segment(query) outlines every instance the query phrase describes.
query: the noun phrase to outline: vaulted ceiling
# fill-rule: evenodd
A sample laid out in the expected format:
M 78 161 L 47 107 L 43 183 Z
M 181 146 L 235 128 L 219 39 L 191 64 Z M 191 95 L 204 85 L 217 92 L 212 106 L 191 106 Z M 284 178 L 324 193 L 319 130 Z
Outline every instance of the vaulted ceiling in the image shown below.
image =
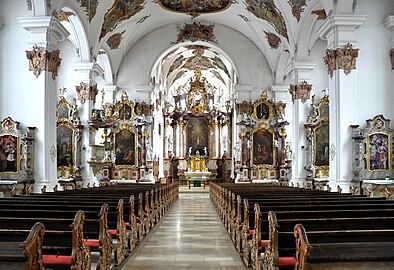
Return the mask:
M 288 60 L 298 54 L 302 59 L 302 54 L 306 55 L 317 38 L 313 33 L 333 6 L 332 0 L 175 0 L 156 0 L 150 1 L 140 0 L 65 0 L 52 3 L 54 9 L 63 10 L 70 19 L 73 12 L 77 13 L 85 29 L 91 56 L 96 57 L 100 51 L 105 52 L 110 60 L 113 73 L 116 73 L 125 55 L 140 38 L 161 27 L 169 24 L 184 25 L 200 24 L 204 27 L 222 25 L 233 29 L 243 34 L 255 44 L 265 56 L 273 73 L 277 73 L 284 54 Z M 181 34 L 186 35 L 191 34 L 192 38 L 203 39 L 209 34 L 206 29 L 194 30 L 186 30 L 186 32 L 178 34 L 178 42 Z M 196 55 L 192 53 L 181 53 L 186 58 L 206 57 L 202 55 Z M 177 75 L 169 71 L 167 76 L 172 76 L 172 81 Z M 224 75 L 222 71 L 217 71 L 223 80 Z M 185 65 L 188 61 L 183 59 L 181 65 Z M 212 57 L 207 57 L 208 62 L 212 63 Z

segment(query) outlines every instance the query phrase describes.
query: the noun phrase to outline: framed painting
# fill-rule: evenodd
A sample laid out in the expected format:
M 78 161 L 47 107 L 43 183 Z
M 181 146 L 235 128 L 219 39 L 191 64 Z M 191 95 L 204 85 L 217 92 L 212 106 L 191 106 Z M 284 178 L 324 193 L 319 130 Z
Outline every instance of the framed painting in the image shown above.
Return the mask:
M 266 129 L 259 129 L 253 133 L 252 140 L 252 161 L 254 165 L 273 165 L 274 161 L 274 133 Z
M 20 153 L 19 154 L 18 147 L 19 143 L 18 141 L 18 137 L 13 135 L 6 134 L 0 136 L 0 172 L 3 173 L 17 173 L 19 170 L 18 158 Z
M 74 157 L 73 159 L 74 154 L 73 152 L 74 146 L 73 141 L 74 135 L 74 131 L 71 127 L 66 124 L 60 124 L 57 128 L 57 167 L 73 167 L 74 165 Z
M 136 164 L 136 138 L 135 134 L 132 130 L 127 127 L 124 127 L 115 133 L 114 152 L 115 150 L 115 165 L 125 165 L 132 166 Z
M 208 123 L 206 119 L 202 117 L 193 117 L 188 120 L 186 131 L 186 145 L 189 150 L 189 154 L 194 155 L 198 153 L 201 155 L 206 155 L 209 148 L 209 132 Z
M 378 132 L 368 135 L 367 142 L 367 169 L 370 171 L 389 171 L 390 169 L 390 138 L 389 134 Z
M 317 167 L 325 166 L 329 166 L 329 126 L 328 121 L 324 121 L 319 125 L 315 128 L 314 135 L 314 148 L 315 146 L 314 155 L 314 166 Z

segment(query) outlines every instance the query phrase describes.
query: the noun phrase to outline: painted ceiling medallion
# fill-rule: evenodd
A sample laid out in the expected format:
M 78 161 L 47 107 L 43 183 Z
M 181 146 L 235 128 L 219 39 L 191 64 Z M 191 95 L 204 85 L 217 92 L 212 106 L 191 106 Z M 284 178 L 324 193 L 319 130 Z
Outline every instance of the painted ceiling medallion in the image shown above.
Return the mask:
M 267 40 L 269 45 L 272 49 L 277 49 L 281 43 L 281 41 L 279 37 L 273 33 L 271 32 L 264 31 L 264 32 L 266 35 Z
M 188 41 L 194 42 L 198 40 L 201 41 L 211 41 L 216 43 L 215 36 L 213 33 L 213 29 L 214 25 L 213 24 L 209 25 L 193 22 L 195 23 L 189 24 L 185 24 L 180 30 L 179 28 L 178 39 L 175 43 L 178 43 Z
M 179 29 L 178 38 L 176 42 L 177 43 L 188 41 L 193 41 L 191 42 L 200 41 L 209 41 L 217 43 L 216 42 L 215 37 L 213 31 L 214 26 L 213 24 L 209 25 L 194 22 L 193 24 L 186 24 L 182 27 L 184 28 Z
M 301 18 L 301 14 L 304 10 L 304 8 L 306 5 L 306 0 L 289 0 L 288 2 L 292 8 L 292 12 L 293 16 L 297 19 L 297 22 L 299 22 Z
M 88 16 L 89 20 L 90 23 L 96 13 L 97 7 L 99 3 L 99 0 L 77 0 L 81 5 L 85 11 Z
M 99 38 L 100 41 L 107 33 L 112 31 L 122 22 L 130 18 L 135 15 L 143 9 L 145 4 L 145 0 L 115 0 L 115 1 L 111 8 L 107 10 L 107 11 L 104 17 L 104 20 Z
M 226 9 L 231 5 L 232 1 L 230 0 L 198 0 L 194 1 L 176 0 L 158 0 L 160 6 L 169 11 L 187 14 L 194 18 L 202 14 L 206 14 L 218 12 L 222 11 Z
M 204 56 L 197 55 L 187 59 L 185 63 L 182 67 L 190 70 L 202 69 L 206 69 L 215 68 L 215 67 L 212 63 L 209 58 Z
M 245 0 L 246 5 L 246 9 L 257 17 L 266 21 L 272 25 L 279 34 L 283 36 L 288 40 L 288 36 L 287 29 L 284 18 L 281 13 L 279 9 L 275 6 L 274 0 L 263 0 L 265 1 L 257 0 Z
M 125 33 L 125 29 L 124 31 L 116 33 L 110 36 L 106 42 L 110 48 L 111 50 L 116 49 L 118 49 L 122 39 L 123 39 L 122 35 Z

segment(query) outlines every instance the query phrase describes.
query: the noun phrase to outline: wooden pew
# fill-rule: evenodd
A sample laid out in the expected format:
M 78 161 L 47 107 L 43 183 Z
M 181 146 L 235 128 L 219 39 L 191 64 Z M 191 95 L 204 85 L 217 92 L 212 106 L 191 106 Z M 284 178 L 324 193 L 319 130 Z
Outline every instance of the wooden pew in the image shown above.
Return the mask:
M 0 270 L 18 270 L 22 269 L 27 270 L 43 270 L 44 268 L 42 258 L 42 249 L 43 239 L 45 231 L 45 227 L 42 223 L 36 222 L 31 228 L 26 237 L 26 233 L 22 233 L 22 237 L 26 238 L 22 242 L 15 239 L 11 242 L 11 241 L 8 242 L 2 241 L 6 238 L 1 238 L 0 245 Z
M 73 269 L 90 270 L 91 264 L 91 260 L 90 249 L 85 246 L 83 229 L 84 223 L 84 211 L 78 211 L 75 215 L 73 222 L 69 227 L 67 231 L 53 230 L 46 230 L 44 240 L 43 242 L 42 257 L 43 264 L 45 268 L 62 269 L 69 269 L 72 267 L 76 267 Z M 0 239 L 7 241 L 13 241 L 16 239 L 20 239 L 21 235 L 23 235 L 30 230 L 14 229 L 0 229 Z
M 394 230 L 359 230 L 337 231 L 332 231 L 306 232 L 304 227 L 300 224 L 297 224 L 294 229 L 294 233 L 296 241 L 296 261 L 295 270 L 304 270 L 325 269 L 329 270 L 340 269 L 348 269 L 385 270 L 394 269 Z
M 351 216 L 343 218 L 337 218 L 333 217 L 329 218 L 321 218 L 318 211 L 314 218 L 304 218 L 301 216 L 291 219 L 277 219 L 275 212 L 271 211 L 268 213 L 269 231 L 269 243 L 267 247 L 265 247 L 264 260 L 264 264 L 272 269 L 283 268 L 287 264 L 292 269 L 294 268 L 296 251 L 296 244 L 294 238 L 294 227 L 296 224 L 301 222 L 309 231 L 318 232 L 322 230 L 329 231 L 335 231 L 368 230 L 394 230 L 394 217 L 390 215 L 381 217 L 370 217 L 367 215 L 355 217 Z M 254 249 L 252 252 L 252 261 L 257 265 L 253 268 L 260 269 L 262 268 L 259 259 L 260 255 L 258 250 Z M 262 240 L 257 236 L 256 242 Z M 254 247 L 258 245 L 255 242 Z

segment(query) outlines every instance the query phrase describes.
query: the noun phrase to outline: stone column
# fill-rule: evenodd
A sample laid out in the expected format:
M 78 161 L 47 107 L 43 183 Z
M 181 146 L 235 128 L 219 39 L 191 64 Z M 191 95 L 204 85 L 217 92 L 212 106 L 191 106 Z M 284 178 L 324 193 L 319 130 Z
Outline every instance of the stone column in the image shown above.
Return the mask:
M 305 182 L 305 172 L 304 168 L 305 162 L 305 130 L 302 125 L 306 122 L 308 107 L 310 103 L 309 98 L 306 102 L 300 99 L 295 99 L 292 105 L 292 119 L 290 122 L 292 125 L 292 131 L 291 129 L 293 148 L 293 153 L 295 153 L 292 163 L 292 182 L 301 184 L 301 187 Z M 295 85 L 299 86 L 301 83 L 305 82 L 311 85 L 311 73 L 316 65 L 315 63 L 296 61 L 293 65 L 293 73 Z
M 329 186 L 335 186 L 340 185 L 343 187 L 348 187 L 352 179 L 352 135 L 350 125 L 358 122 L 358 109 L 357 98 L 358 94 L 357 87 L 357 69 L 352 69 L 349 74 L 345 74 L 344 69 L 334 69 L 329 77 L 329 107 L 330 121 L 329 125 L 330 131 L 330 151 Z M 366 21 L 366 16 L 354 15 L 334 15 L 327 18 L 318 31 L 318 35 L 322 38 L 327 40 L 327 50 L 333 50 L 343 49 L 348 42 L 356 48 L 356 30 Z M 337 67 L 339 63 L 337 58 L 334 66 Z
M 89 146 L 89 129 L 87 124 L 90 119 L 91 115 L 95 105 L 95 101 L 87 96 L 86 99 L 82 99 L 78 98 L 78 108 L 80 108 L 79 113 L 81 121 L 85 126 L 82 133 L 82 142 L 84 146 L 85 150 L 82 156 L 82 164 L 84 164 L 84 169 L 82 173 L 83 183 L 85 187 L 89 183 L 92 185 L 95 181 L 93 171 L 91 166 L 87 162 L 89 159 L 91 150 Z M 76 73 L 75 79 L 76 89 L 76 97 L 77 95 L 77 87 L 86 87 L 88 92 L 94 91 L 95 84 L 94 79 L 97 75 L 103 75 L 103 70 L 98 65 L 93 62 L 84 62 L 80 63 L 74 63 L 73 68 Z M 97 181 L 96 185 L 100 184 Z
M 26 110 L 30 117 L 29 122 L 25 125 L 36 127 L 36 134 L 34 153 L 36 162 L 34 176 L 35 181 L 34 192 L 39 192 L 45 184 L 50 192 L 57 183 L 57 152 L 56 125 L 57 121 L 56 117 L 57 101 L 56 77 L 53 72 L 48 72 L 48 68 L 44 68 L 37 78 L 32 72 L 30 81 L 26 84 L 30 86 L 27 92 L 29 96 L 31 106 Z M 24 29 L 29 32 L 31 38 L 28 44 L 28 50 L 30 50 L 36 45 L 40 50 L 45 51 L 52 52 L 56 50 L 59 42 L 67 38 L 69 34 L 67 30 L 60 24 L 56 18 L 49 16 L 41 16 L 39 17 L 24 17 L 18 19 Z

